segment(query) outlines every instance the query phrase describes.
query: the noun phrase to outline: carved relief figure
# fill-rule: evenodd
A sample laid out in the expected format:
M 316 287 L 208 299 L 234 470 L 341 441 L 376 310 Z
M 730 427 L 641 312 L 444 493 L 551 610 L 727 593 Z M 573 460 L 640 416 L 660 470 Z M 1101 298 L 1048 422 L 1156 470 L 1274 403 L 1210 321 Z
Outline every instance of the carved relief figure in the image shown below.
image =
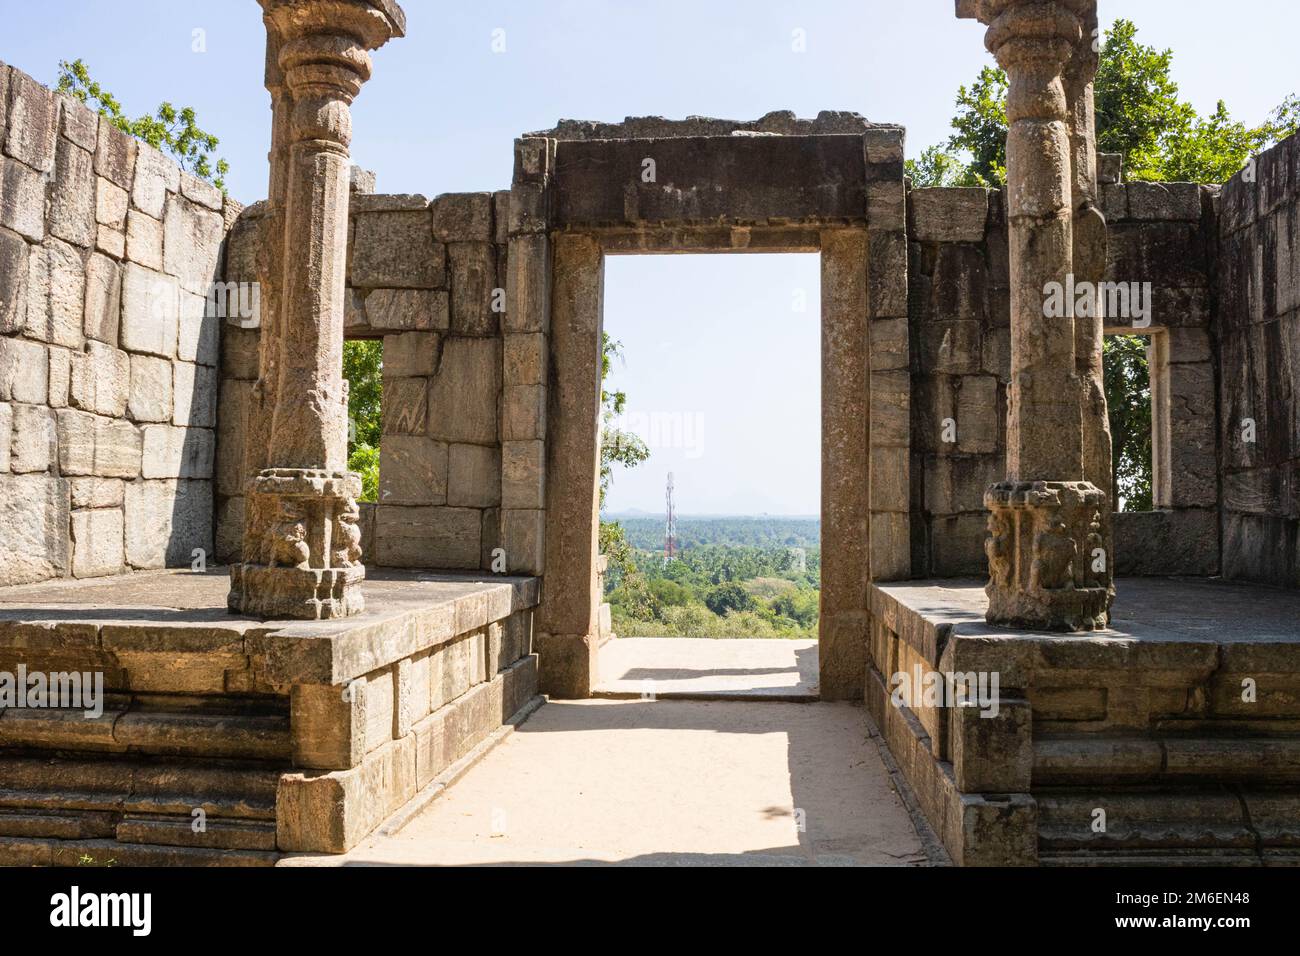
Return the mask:
M 335 545 L 332 556 L 334 567 L 352 566 L 361 559 L 361 530 L 359 526 L 360 509 L 355 499 L 349 497 L 344 499 L 344 503 L 337 517 L 334 532 Z
M 1050 590 L 1062 589 L 1073 585 L 1073 564 L 1077 554 L 1077 545 L 1073 539 L 1067 526 L 1057 515 L 1048 518 L 1048 526 L 1036 535 L 1034 545 L 1034 557 L 1031 573 L 1031 587 Z
M 1094 511 L 1090 520 L 1087 538 L 1088 560 L 1086 564 L 1085 581 L 1087 587 L 1107 587 L 1110 577 L 1108 572 L 1109 556 L 1106 552 L 1106 545 L 1103 533 L 1101 515 L 1099 511 Z M 1100 560 L 1104 563 L 1099 566 L 1097 556 L 1100 552 Z
M 989 535 L 985 541 L 985 551 L 989 562 L 990 576 L 995 586 L 1003 587 L 1008 585 L 1012 580 L 1014 572 L 1014 523 L 1011 515 L 1004 511 L 995 510 L 990 513 L 989 524 Z
M 310 548 L 307 539 L 306 519 L 298 505 L 289 499 L 280 499 L 275 521 L 271 528 L 270 567 L 280 566 L 300 568 L 309 568 Z

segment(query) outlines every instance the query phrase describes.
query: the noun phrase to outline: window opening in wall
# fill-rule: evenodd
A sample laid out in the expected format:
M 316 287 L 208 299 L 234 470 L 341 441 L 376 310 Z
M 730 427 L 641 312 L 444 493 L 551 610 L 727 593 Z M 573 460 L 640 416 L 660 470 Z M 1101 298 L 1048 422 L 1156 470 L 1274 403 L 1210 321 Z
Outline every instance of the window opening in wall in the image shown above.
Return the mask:
M 348 434 L 348 468 L 361 475 L 363 489 L 360 501 L 372 503 L 378 501 L 380 452 L 382 428 L 382 392 L 383 344 L 381 339 L 348 340 L 344 344 L 343 372 L 349 385 Z
M 1104 342 L 1104 380 L 1112 439 L 1112 459 L 1113 475 L 1112 498 L 1115 511 L 1140 512 L 1153 510 L 1156 484 L 1154 455 L 1155 435 L 1153 412 L 1152 363 L 1153 340 L 1140 334 L 1107 335 Z

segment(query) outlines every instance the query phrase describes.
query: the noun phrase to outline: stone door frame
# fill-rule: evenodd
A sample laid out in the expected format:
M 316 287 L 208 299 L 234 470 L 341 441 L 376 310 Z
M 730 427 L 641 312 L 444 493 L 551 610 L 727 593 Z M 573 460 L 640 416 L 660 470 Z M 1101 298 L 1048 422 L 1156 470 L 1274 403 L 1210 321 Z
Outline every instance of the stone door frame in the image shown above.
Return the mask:
M 520 356 L 544 352 L 545 441 L 514 441 L 507 423 L 502 448 L 502 544 L 515 570 L 543 574 L 543 589 L 535 636 L 542 667 L 542 692 L 561 698 L 589 697 L 599 673 L 598 504 L 601 343 L 605 255 L 688 253 L 819 253 L 821 260 L 822 426 L 820 687 L 823 699 L 861 699 L 867 658 L 869 582 L 910 577 L 910 383 L 907 320 L 907 252 L 901 128 L 868 126 L 826 131 L 821 117 L 786 135 L 687 135 L 684 124 L 660 123 L 650 136 L 626 136 L 622 126 L 604 136 L 540 134 L 518 140 L 511 202 L 503 405 L 508 423 L 513 389 L 530 387 Z

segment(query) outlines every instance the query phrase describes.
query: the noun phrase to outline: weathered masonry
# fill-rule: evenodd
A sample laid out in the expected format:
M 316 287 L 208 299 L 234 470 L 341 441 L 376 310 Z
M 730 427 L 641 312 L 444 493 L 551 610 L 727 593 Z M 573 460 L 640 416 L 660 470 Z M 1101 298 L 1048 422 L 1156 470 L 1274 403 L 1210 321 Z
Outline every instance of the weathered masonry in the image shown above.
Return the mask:
M 103 713 L 89 720 L 74 706 L 0 712 L 0 863 L 63 862 L 84 853 L 129 862 L 271 863 L 288 851 L 340 852 L 439 787 L 542 699 L 589 696 L 610 629 L 602 611 L 597 526 L 603 261 L 614 254 L 818 252 L 822 268 L 822 697 L 865 702 L 931 825 L 956 863 L 1294 862 L 1300 831 L 1300 136 L 1275 146 L 1224 187 L 1126 182 L 1115 158 L 1094 152 L 1090 1 L 961 0 L 958 11 L 981 20 L 1014 85 L 1008 189 L 913 189 L 904 176 L 904 129 L 833 111 L 811 119 L 566 121 L 515 140 L 513 182 L 495 194 L 385 195 L 348 162 L 348 110 L 371 70 L 370 52 L 406 30 L 392 0 L 265 0 L 273 129 L 268 198 L 245 209 L 77 104 L 0 63 L 0 670 L 103 674 Z M 1099 354 L 1103 334 L 1143 334 L 1152 358 L 1155 511 L 1113 514 Z M 360 504 L 345 466 L 341 348 L 345 338 L 383 338 L 384 409 L 379 501 Z M 1044 286 L 1069 280 L 1151 285 L 1148 316 L 1046 318 Z M 997 674 L 996 713 L 897 692 L 899 674 Z

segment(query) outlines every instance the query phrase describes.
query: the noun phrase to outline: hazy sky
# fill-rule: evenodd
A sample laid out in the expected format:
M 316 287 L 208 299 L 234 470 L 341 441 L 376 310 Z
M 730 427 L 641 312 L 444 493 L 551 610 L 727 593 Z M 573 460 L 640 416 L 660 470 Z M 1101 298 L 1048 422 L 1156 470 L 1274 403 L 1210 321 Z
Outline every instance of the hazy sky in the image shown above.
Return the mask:
M 511 141 L 521 132 L 551 127 L 558 118 L 617 120 L 629 115 L 755 117 L 779 108 L 810 116 L 823 109 L 856 110 L 872 120 L 906 125 L 909 156 L 947 136 L 956 89 L 990 61 L 979 24 L 954 19 L 952 0 L 405 0 L 409 35 L 375 54 L 375 75 L 354 106 L 354 160 L 377 173 L 381 192 L 437 193 L 507 188 L 511 175 Z M 676 471 L 681 511 L 804 513 L 818 508 L 816 257 L 712 257 L 615 260 L 609 265 L 607 323 L 628 348 L 620 383 L 643 412 L 702 414 L 704 454 L 687 459 L 685 449 L 658 449 L 641 476 L 620 475 L 610 505 L 660 510 L 665 472 Z M 248 203 L 264 195 L 269 127 L 268 97 L 261 84 L 265 35 L 253 0 L 3 0 L 0 58 L 52 85 L 59 60 L 81 58 L 133 116 L 152 109 L 163 97 L 196 108 L 201 124 L 221 138 L 231 195 Z M 1300 83 L 1295 67 L 1300 5 L 1296 0 L 1118 0 L 1102 3 L 1103 23 L 1120 14 L 1137 21 L 1143 42 L 1175 49 L 1174 72 L 1184 95 L 1205 113 L 1222 97 L 1237 117 L 1256 123 Z M 806 314 L 792 311 L 791 294 L 800 287 L 809 292 Z M 793 31 L 803 30 L 807 52 L 792 51 Z M 504 30 L 505 52 L 493 52 L 494 31 Z

